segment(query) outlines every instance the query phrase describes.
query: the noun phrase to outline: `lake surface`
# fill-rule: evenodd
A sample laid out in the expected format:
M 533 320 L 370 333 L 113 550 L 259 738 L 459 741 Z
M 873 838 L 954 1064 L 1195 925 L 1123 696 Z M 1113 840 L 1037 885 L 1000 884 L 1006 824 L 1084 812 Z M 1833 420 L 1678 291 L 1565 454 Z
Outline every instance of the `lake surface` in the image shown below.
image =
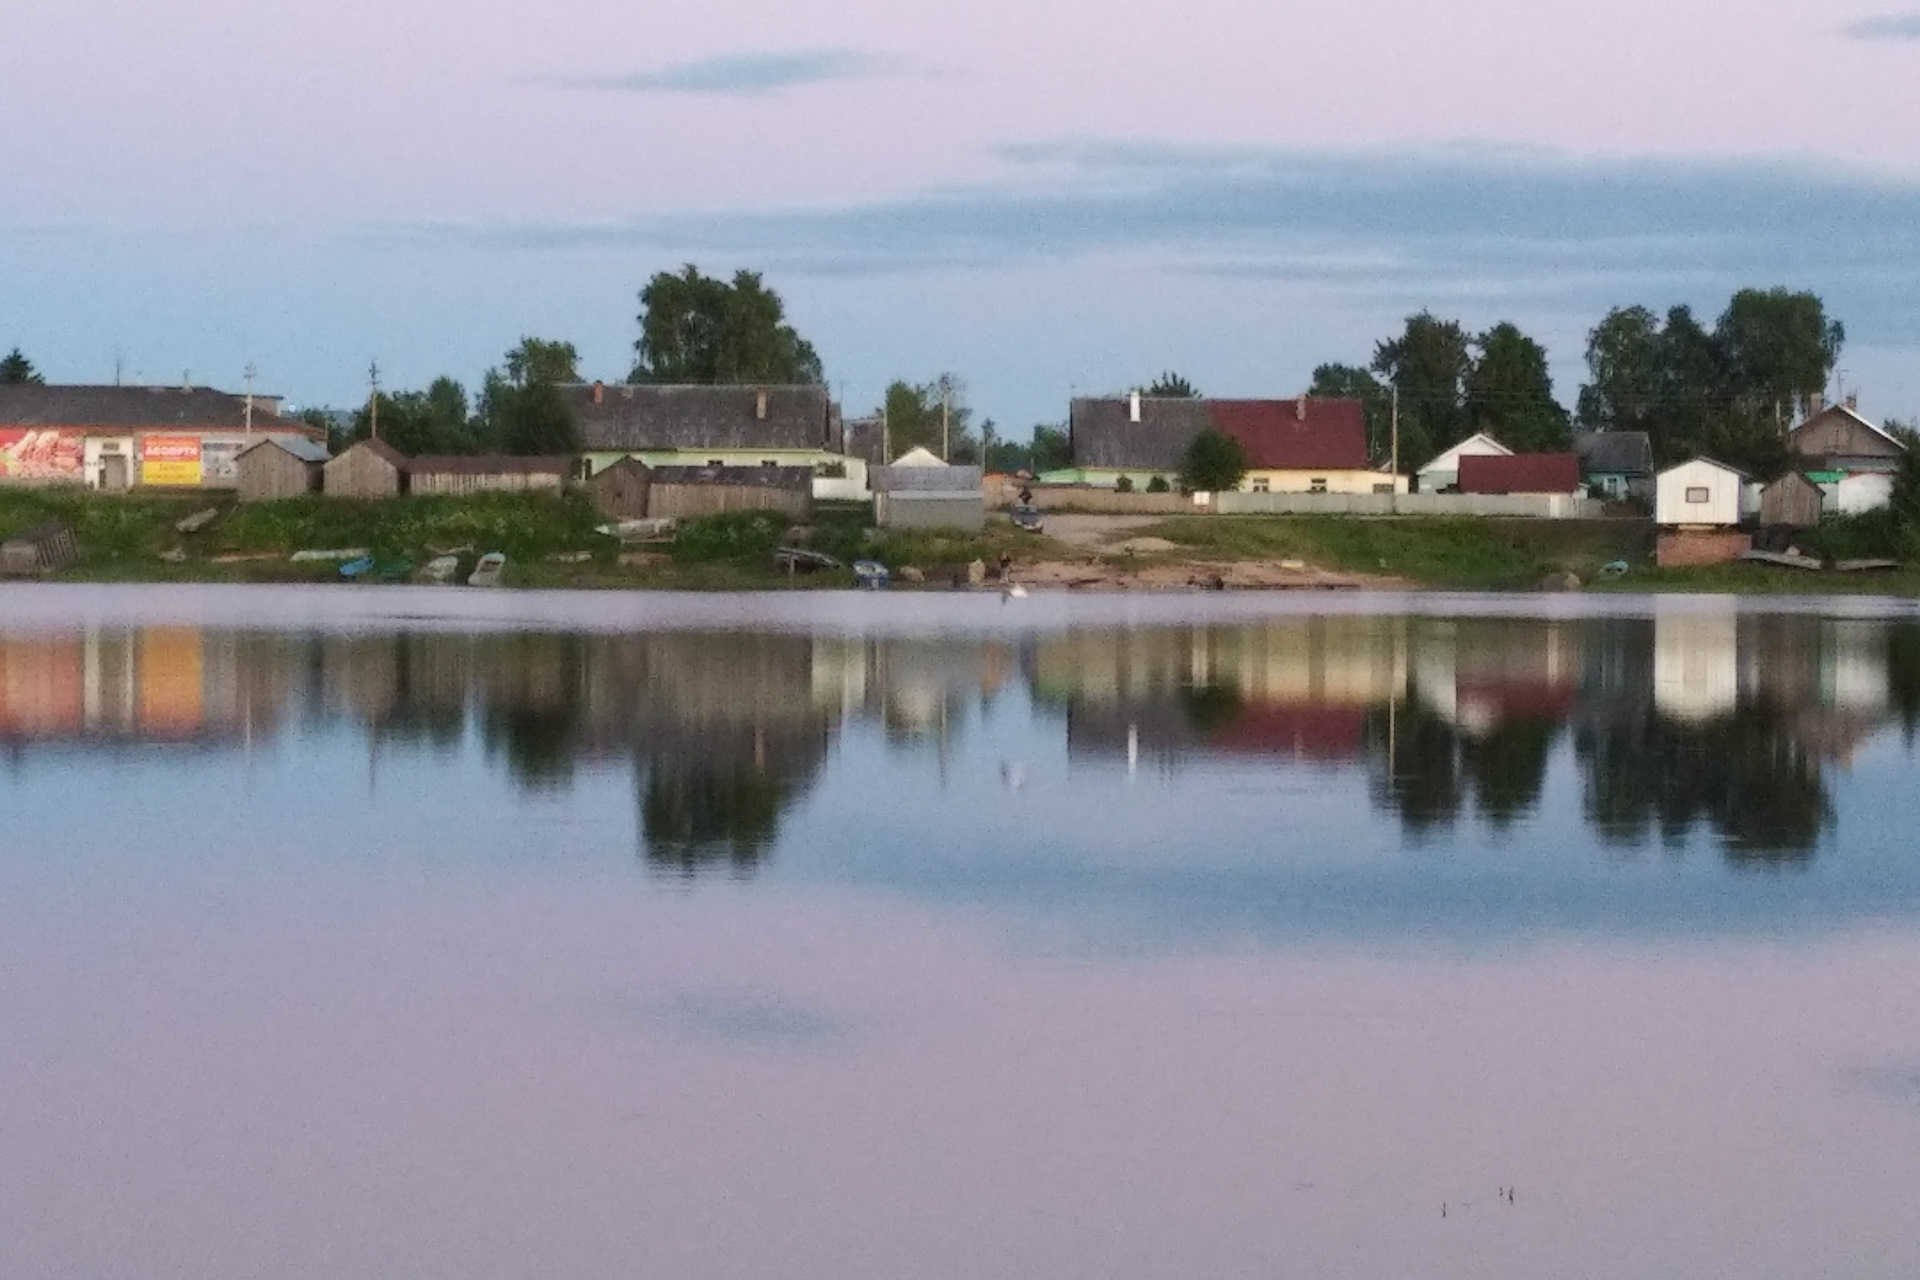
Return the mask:
M 1920 616 L 1911 603 L 1537 598 L 497 595 L 463 590 L 0 587 L 0 1277 L 280 1279 L 296 1276 L 950 1278 L 1913 1276 L 1920 1262 Z

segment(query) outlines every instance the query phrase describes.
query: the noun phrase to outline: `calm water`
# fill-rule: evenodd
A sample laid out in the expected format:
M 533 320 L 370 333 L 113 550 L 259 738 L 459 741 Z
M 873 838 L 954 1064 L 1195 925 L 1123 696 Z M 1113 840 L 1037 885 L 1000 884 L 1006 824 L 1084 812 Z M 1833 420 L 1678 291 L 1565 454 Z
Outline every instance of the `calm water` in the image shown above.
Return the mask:
M 1920 1268 L 1920 617 L 1911 606 L 1471 599 L 530 596 L 458 591 L 11 588 L 0 597 L 0 1277 L 299 1277 L 1088 1277 L 1914 1277 Z

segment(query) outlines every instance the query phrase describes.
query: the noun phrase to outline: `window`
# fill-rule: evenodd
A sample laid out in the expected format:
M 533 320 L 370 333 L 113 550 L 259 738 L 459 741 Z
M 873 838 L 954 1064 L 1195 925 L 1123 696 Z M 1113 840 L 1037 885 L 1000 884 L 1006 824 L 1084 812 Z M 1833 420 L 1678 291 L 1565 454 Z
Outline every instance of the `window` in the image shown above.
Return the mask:
M 1270 481 L 1268 477 L 1255 477 L 1251 483 L 1251 492 L 1264 493 L 1270 491 Z
M 1707 486 L 1690 486 L 1685 491 L 1684 501 L 1689 504 L 1704 504 L 1710 502 L 1710 492 Z
M 1375 483 L 1372 487 L 1372 492 L 1377 495 L 1380 494 L 1392 494 L 1395 490 L 1393 483 Z
M 764 468 L 773 468 L 779 465 L 776 460 L 762 459 L 760 465 Z
M 725 465 L 724 460 L 720 459 L 709 459 L 706 465 L 713 467 L 720 467 Z
M 1324 494 L 1328 492 L 1328 480 L 1323 477 L 1310 478 L 1308 493 Z

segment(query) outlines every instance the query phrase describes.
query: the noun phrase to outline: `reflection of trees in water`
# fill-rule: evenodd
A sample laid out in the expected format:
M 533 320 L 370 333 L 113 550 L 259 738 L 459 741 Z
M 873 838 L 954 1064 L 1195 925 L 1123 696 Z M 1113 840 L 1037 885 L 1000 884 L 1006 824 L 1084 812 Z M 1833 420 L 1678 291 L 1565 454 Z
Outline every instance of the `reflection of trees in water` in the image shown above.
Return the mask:
M 1421 833 L 1453 825 L 1465 812 L 1470 798 L 1475 810 L 1491 824 L 1504 828 L 1536 806 L 1543 790 L 1548 762 L 1561 727 L 1555 720 L 1539 717 L 1511 717 L 1471 735 L 1414 700 L 1391 709 L 1381 708 L 1369 714 L 1369 740 L 1377 762 L 1373 791 L 1377 803 L 1396 812 L 1409 831 Z
M 1889 702 L 1893 712 L 1900 722 L 1905 740 L 1910 747 L 1920 730 L 1920 624 L 1904 622 L 1889 625 L 1887 641 L 1887 665 Z
M 1576 751 L 1585 775 L 1585 814 L 1602 839 L 1623 846 L 1649 843 L 1655 832 L 1669 845 L 1679 844 L 1696 824 L 1706 822 L 1726 840 L 1728 858 L 1737 861 L 1797 859 L 1809 856 L 1833 817 L 1818 757 L 1796 739 L 1789 717 L 1768 703 L 1748 703 L 1726 716 L 1692 724 L 1663 717 L 1596 722 L 1576 735 Z

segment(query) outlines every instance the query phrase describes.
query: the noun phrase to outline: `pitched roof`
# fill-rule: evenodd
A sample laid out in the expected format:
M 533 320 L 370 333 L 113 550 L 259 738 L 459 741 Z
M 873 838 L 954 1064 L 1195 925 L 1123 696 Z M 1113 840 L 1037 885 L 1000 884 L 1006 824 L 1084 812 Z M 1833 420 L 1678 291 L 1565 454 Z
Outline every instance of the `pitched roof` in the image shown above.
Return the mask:
M 930 493 L 974 492 L 982 490 L 983 470 L 976 466 L 956 466 L 939 463 L 933 465 L 896 464 L 869 468 L 869 484 L 874 492 L 907 492 Z
M 1905 450 L 1906 444 L 1848 404 L 1838 404 L 1829 406 L 1798 424 L 1788 432 L 1790 438 L 1810 426 L 1830 416 L 1839 415 Z
M 1610 474 L 1648 475 L 1652 473 L 1652 453 L 1648 433 L 1633 431 L 1601 431 L 1579 433 L 1574 436 L 1575 449 L 1586 472 Z
M 1206 402 L 1198 399 L 1141 397 L 1141 421 L 1130 421 L 1130 400 L 1120 397 L 1075 399 L 1070 404 L 1069 429 L 1073 465 L 1077 468 L 1130 469 L 1178 472 L 1193 439 L 1213 424 Z
M 574 459 L 567 455 L 535 456 L 495 455 L 421 455 L 406 460 L 406 469 L 412 474 L 432 473 L 474 475 L 556 473 L 564 476 L 572 472 Z
M 1350 470 L 1367 468 L 1364 410 L 1360 400 L 1304 397 L 1269 400 L 1223 400 L 1140 397 L 1140 421 L 1132 421 L 1131 397 L 1079 398 L 1071 404 L 1069 426 L 1074 466 L 1084 468 L 1177 472 L 1194 437 L 1211 428 L 1239 441 L 1251 470 Z
M 1357 399 L 1311 398 L 1303 396 L 1290 400 L 1206 400 L 1215 427 L 1241 444 L 1249 470 L 1293 470 L 1298 471 L 1363 470 L 1368 468 L 1363 403 Z
M 811 468 L 784 466 L 687 466 L 670 465 L 651 468 L 652 485 L 720 485 L 754 487 L 772 489 L 811 489 L 813 473 Z
M 236 458 L 251 453 L 260 448 L 270 445 L 278 448 L 303 462 L 314 463 L 323 463 L 331 457 L 325 443 L 302 436 L 277 434 L 267 436 L 242 449 Z
M 1468 455 L 1460 459 L 1458 486 L 1462 493 L 1491 495 L 1510 494 L 1561 494 L 1577 492 L 1581 487 L 1579 459 L 1574 453 L 1521 453 L 1509 455 Z
M 885 463 L 885 424 L 880 417 L 864 417 L 845 421 L 842 430 L 842 452 L 850 457 L 858 458 L 875 465 Z
M 397 469 L 404 472 L 410 464 L 410 459 L 385 441 L 377 438 L 369 438 L 354 443 L 328 461 L 335 462 L 358 450 L 370 453 Z
M 1511 455 L 1513 451 L 1487 432 L 1478 432 L 1438 453 L 1419 468 L 1419 473 L 1457 471 L 1459 458 L 1473 454 L 1495 454 L 1504 456 Z
M 13 426 L 140 430 L 241 431 L 249 425 L 245 397 L 204 387 L 184 387 L 35 384 L 0 384 L 0 425 Z M 302 421 L 280 417 L 264 408 L 271 398 L 256 396 L 251 418 L 252 431 L 295 432 L 310 438 L 324 438 L 324 432 Z
M 717 386 L 569 384 L 560 388 L 574 414 L 585 450 L 834 449 L 840 445 L 836 419 L 826 388 L 811 386 Z
M 1687 466 L 1702 464 L 1730 473 L 1744 480 L 1752 479 L 1747 472 L 1705 455 L 1698 455 L 1675 464 L 1664 469 L 1657 474 L 1664 477 Z

